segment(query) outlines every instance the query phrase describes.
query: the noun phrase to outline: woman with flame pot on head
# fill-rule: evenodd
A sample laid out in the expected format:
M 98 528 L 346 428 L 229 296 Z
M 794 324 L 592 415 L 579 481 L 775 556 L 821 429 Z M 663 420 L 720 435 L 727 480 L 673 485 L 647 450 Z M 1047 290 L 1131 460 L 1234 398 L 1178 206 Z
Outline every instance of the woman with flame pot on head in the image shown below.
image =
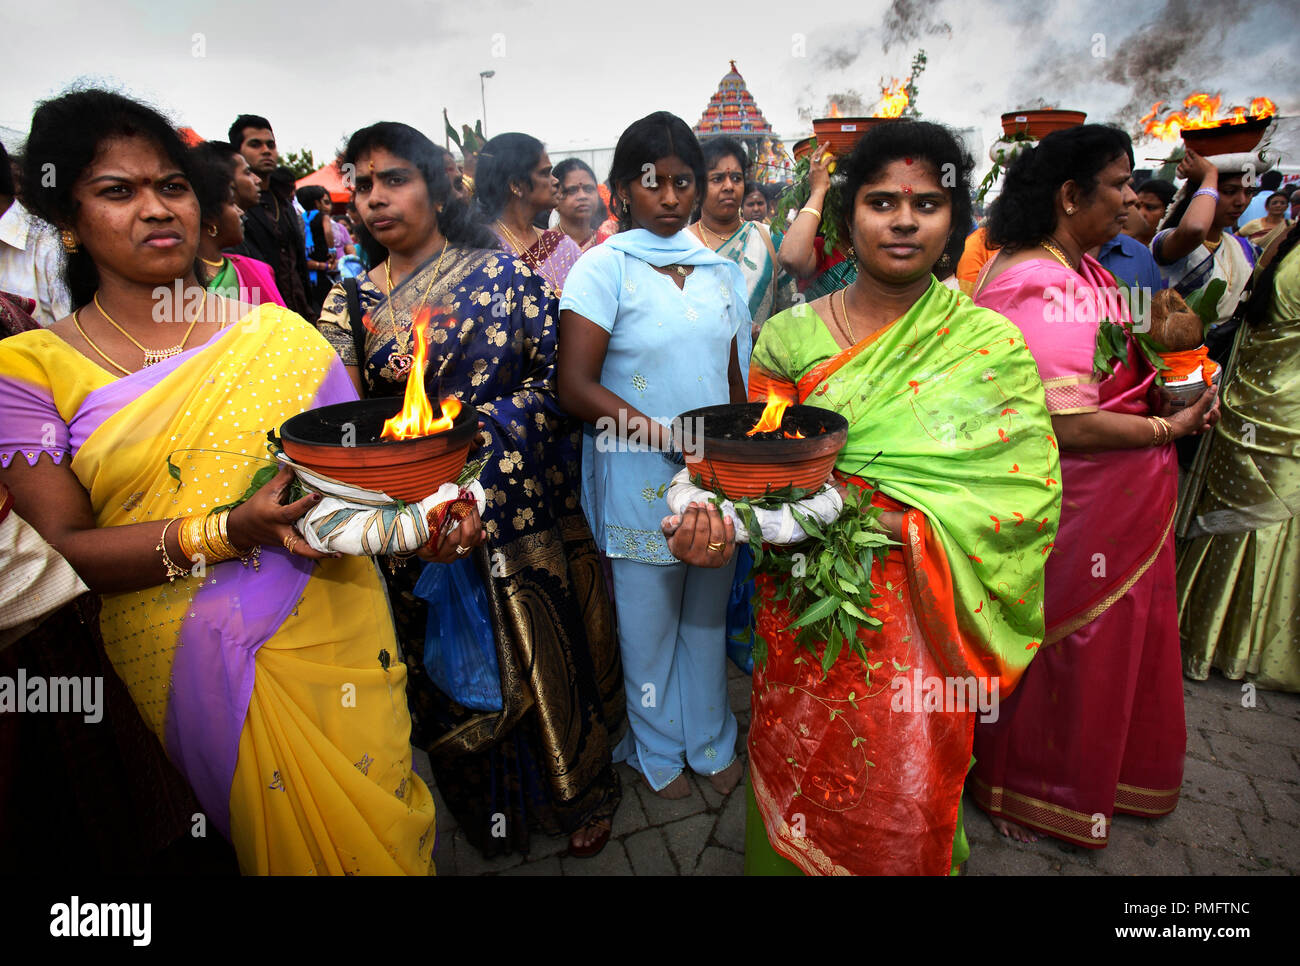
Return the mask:
M 679 468 L 671 457 L 671 420 L 680 413 L 700 406 L 744 400 L 743 363 L 749 356 L 749 317 L 744 281 L 735 263 L 703 246 L 687 226 L 704 186 L 705 168 L 701 147 L 687 124 L 668 112 L 656 112 L 632 124 L 618 139 L 610 174 L 621 231 L 583 256 L 569 274 L 561 304 L 560 401 L 564 409 L 585 422 L 583 499 L 599 546 L 612 561 L 614 596 L 619 606 L 619 636 L 631 730 L 615 754 L 640 772 L 651 789 L 664 798 L 679 798 L 691 794 L 685 767 L 707 778 L 724 794 L 734 788 L 743 769 L 736 752 L 737 722 L 728 705 L 723 628 L 734 563 L 720 569 L 690 568 L 671 556 L 660 528 L 667 485 Z
M 355 166 L 359 237 L 374 268 L 354 284 L 336 284 L 326 300 L 318 326 L 342 358 L 363 396 L 402 396 L 412 363 L 416 319 L 430 311 L 430 360 L 424 379 L 431 400 L 451 396 L 478 410 L 483 446 L 471 458 L 487 458 L 479 479 L 487 494 L 486 543 L 471 554 L 445 553 L 430 566 L 459 570 L 434 574 L 417 564 L 391 561 L 390 596 L 408 664 L 416 743 L 430 751 L 437 785 L 470 842 L 486 855 L 528 850 L 530 830 L 570 836 L 571 855 L 591 855 L 603 847 L 621 793 L 610 755 L 609 731 L 622 721 L 622 697 L 609 606 L 589 530 L 578 504 L 579 427 L 558 410 L 554 397 L 555 297 L 543 277 L 498 247 L 497 240 L 450 183 L 444 151 L 408 125 L 384 121 L 353 133 L 342 159 Z M 432 598 L 456 592 L 436 581 L 455 580 L 487 608 L 476 616 L 489 664 L 494 652 L 500 691 L 489 700 L 457 691 L 425 645 L 429 606 L 414 594 L 422 576 L 442 587 Z M 451 634 L 446 625 L 428 634 Z
M 1059 465 L 1034 361 L 1015 326 L 940 283 L 932 273 L 942 257 L 960 252 L 970 225 L 970 158 L 950 131 L 932 123 L 899 120 L 870 129 L 841 164 L 845 179 L 843 237 L 853 246 L 856 274 L 853 284 L 769 319 L 754 349 L 749 391 L 752 401 L 776 394 L 843 414 L 849 423 L 847 444 L 836 461 L 835 478 L 847 494 L 868 500 L 896 544 L 868 575 L 875 600 L 866 622 L 842 610 L 810 653 L 789 627 L 816 599 L 800 588 L 792 600 L 774 574 L 759 574 L 751 730 L 746 869 L 750 874 L 951 874 L 968 856 L 960 806 L 977 717 L 997 716 L 997 702 L 1015 688 L 1042 639 L 1043 560 L 1055 533 L 1060 504 Z M 696 565 L 708 565 L 705 541 L 732 543 L 735 528 L 712 507 L 687 509 L 669 540 L 672 552 Z M 813 541 L 774 552 L 804 555 L 810 569 L 831 552 Z M 827 648 L 840 649 L 823 672 Z
M 1105 847 L 1114 811 L 1151 817 L 1170 813 L 1177 804 L 1182 779 L 1185 733 L 1175 595 L 1173 522 L 1178 482 L 1173 440 L 1209 429 L 1219 418 L 1214 387 L 1167 420 L 1154 416 L 1149 397 L 1156 374 L 1131 332 L 1106 329 L 1130 326 L 1129 308 L 1112 278 L 1087 252 L 1119 232 L 1131 191 L 1132 148 L 1127 134 L 1108 126 L 1084 125 L 1050 134 L 1015 159 L 989 217 L 989 236 L 1001 253 L 984 268 L 973 298 L 1018 324 L 1042 375 L 1054 444 L 1060 446 L 1064 505 L 1056 545 L 1047 563 L 1046 632 L 1038 658 L 996 722 L 977 728 L 974 795 L 1004 835 L 1030 841 L 1038 831 L 1087 848 Z

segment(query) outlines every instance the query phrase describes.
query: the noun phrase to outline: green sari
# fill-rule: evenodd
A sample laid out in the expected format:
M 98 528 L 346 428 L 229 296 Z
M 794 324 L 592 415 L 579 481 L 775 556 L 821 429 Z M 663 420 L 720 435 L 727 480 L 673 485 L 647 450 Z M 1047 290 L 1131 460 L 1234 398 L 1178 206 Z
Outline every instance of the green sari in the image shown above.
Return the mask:
M 1264 325 L 1242 324 L 1235 371 L 1221 398 L 1222 417 L 1213 434 L 1205 481 L 1188 534 L 1196 538 L 1183 548 L 1178 565 L 1179 613 L 1185 675 L 1204 681 L 1215 666 L 1229 679 L 1246 679 L 1266 689 L 1300 692 L 1300 656 L 1297 599 L 1300 589 L 1300 431 L 1300 249 L 1291 249 L 1278 267 L 1272 304 Z
M 946 701 L 936 708 L 916 690 L 959 685 L 992 699 L 990 712 L 1013 689 L 1044 639 L 1043 566 L 1055 536 L 1061 501 L 1059 458 L 1037 367 L 1019 330 L 1001 316 L 935 281 L 902 318 L 842 351 L 815 310 L 803 305 L 769 319 L 753 352 L 749 398 L 764 399 L 770 391 L 843 414 L 849 421 L 848 440 L 836 463 L 836 473 L 874 488 L 873 505 L 903 513 L 902 544 L 871 572 L 879 629 L 858 628 L 858 636 L 872 656 L 867 668 L 855 657 L 838 659 L 827 674 L 792 639 L 787 601 L 774 599 L 771 578 L 759 576 L 756 628 L 766 645 L 766 660 L 755 660 L 749 778 L 762 831 L 752 827 L 750 871 L 766 871 L 761 842 L 811 874 L 946 874 L 965 857 L 959 810 L 977 714 L 973 703 Z

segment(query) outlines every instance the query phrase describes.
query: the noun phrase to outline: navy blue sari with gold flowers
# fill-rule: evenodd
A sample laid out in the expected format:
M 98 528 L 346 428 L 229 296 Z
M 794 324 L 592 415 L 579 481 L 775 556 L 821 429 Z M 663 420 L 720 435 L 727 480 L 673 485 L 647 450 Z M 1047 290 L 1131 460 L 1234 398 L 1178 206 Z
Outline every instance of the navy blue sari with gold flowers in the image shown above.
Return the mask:
M 507 253 L 451 247 L 441 262 L 435 257 L 386 295 L 363 276 L 358 294 L 366 328 L 361 373 L 367 396 L 402 395 L 414 345 L 412 321 L 426 305 L 435 312 L 425 384 L 431 399 L 454 395 L 480 413 L 482 447 L 471 458 L 489 457 L 480 478 L 488 498 L 483 520 L 489 540 L 476 551 L 477 574 L 484 582 L 496 637 L 503 701 L 501 712 L 476 712 L 458 705 L 432 685 L 422 663 L 428 606 L 411 593 L 423 565 L 409 560 L 389 578 L 390 596 L 409 671 L 408 692 L 414 724 L 413 742 L 430 752 L 437 785 L 468 839 L 487 855 L 527 849 L 530 828 L 564 834 L 613 815 L 621 794 L 610 753 L 625 716 L 621 668 L 611 609 L 592 536 L 579 504 L 581 427 L 559 410 L 554 394 L 558 303 L 545 281 Z M 326 299 L 318 326 L 348 366 L 359 363 L 343 286 L 336 285 Z

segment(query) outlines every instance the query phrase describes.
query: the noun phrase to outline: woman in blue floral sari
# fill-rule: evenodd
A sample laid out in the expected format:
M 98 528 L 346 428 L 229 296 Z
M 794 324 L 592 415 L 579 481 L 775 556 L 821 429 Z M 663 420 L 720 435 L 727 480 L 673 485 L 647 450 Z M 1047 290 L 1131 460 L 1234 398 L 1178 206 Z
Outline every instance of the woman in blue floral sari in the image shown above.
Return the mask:
M 450 188 L 439 149 L 414 128 L 388 121 L 357 131 L 349 141 L 343 161 L 355 165 L 360 240 L 375 267 L 352 288 L 337 284 L 326 298 L 318 328 L 336 348 L 364 396 L 403 395 L 414 346 L 412 322 L 426 308 L 434 313 L 425 383 L 431 399 L 453 395 L 478 409 L 487 539 L 463 567 L 468 579 L 482 583 L 495 639 L 502 698 L 500 711 L 473 711 L 432 685 L 423 663 L 427 605 L 412 594 L 422 567 L 393 561 L 389 590 L 400 639 L 406 647 L 415 743 L 429 750 L 437 785 L 469 841 L 486 855 L 529 849 L 529 829 L 571 835 L 570 853 L 588 856 L 603 847 L 621 791 L 611 760 L 611 733 L 624 719 L 621 671 L 609 606 L 592 537 L 578 503 L 580 426 L 557 409 L 554 392 L 557 302 L 545 280 L 505 252 Z

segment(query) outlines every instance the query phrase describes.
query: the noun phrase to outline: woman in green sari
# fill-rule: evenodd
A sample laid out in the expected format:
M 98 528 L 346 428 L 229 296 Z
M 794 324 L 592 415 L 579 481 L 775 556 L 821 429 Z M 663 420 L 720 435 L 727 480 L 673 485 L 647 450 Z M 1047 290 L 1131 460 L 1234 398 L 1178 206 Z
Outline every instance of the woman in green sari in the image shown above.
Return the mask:
M 1293 227 L 1271 252 L 1266 252 L 1238 339 L 1234 372 L 1223 393 L 1221 420 L 1212 438 L 1204 485 L 1188 534 L 1195 538 L 1183 548 L 1178 565 L 1179 615 L 1185 675 L 1204 681 L 1215 666 L 1229 679 L 1246 679 L 1263 688 L 1300 692 L 1300 610 L 1297 606 L 1297 589 L 1300 585 L 1300 442 L 1300 229 Z
M 842 413 L 849 421 L 848 440 L 835 465 L 839 483 L 867 490 L 897 545 L 871 573 L 878 627 L 849 623 L 871 660 L 863 662 L 846 647 L 827 672 L 793 639 L 789 601 L 775 599 L 773 578 L 759 576 L 756 628 L 766 647 L 755 660 L 746 867 L 755 874 L 948 874 L 969 854 L 959 814 L 976 717 L 996 717 L 998 699 L 1013 689 L 1043 640 L 1043 566 L 1060 518 L 1059 460 L 1036 365 L 1015 325 L 937 282 L 931 270 L 945 252 L 959 252 L 970 224 L 969 158 L 948 130 L 925 122 L 900 121 L 872 129 L 845 162 L 846 236 L 853 243 L 858 272 L 853 285 L 769 319 L 752 354 L 750 400 L 777 394 Z M 731 541 L 715 513 L 688 512 L 664 522 L 673 551 L 694 565 L 718 565 L 706 545 Z M 957 185 L 948 187 L 940 172 L 958 171 Z

